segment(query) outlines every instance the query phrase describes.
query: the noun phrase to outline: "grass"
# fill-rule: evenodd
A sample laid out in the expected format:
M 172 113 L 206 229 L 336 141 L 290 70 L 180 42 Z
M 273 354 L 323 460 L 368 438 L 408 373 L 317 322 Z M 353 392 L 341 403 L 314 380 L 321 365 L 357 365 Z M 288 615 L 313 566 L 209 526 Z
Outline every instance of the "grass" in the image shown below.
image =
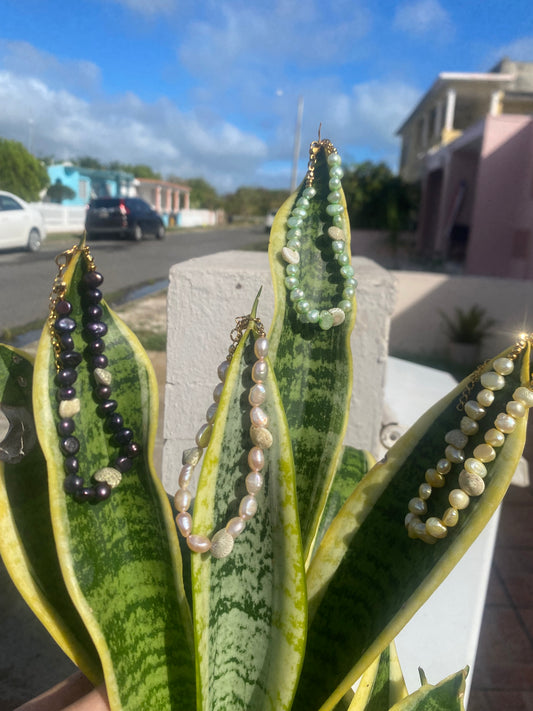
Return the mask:
M 136 330 L 135 333 L 139 339 L 144 349 L 148 351 L 166 351 L 167 340 L 166 333 L 154 332 L 147 330 Z

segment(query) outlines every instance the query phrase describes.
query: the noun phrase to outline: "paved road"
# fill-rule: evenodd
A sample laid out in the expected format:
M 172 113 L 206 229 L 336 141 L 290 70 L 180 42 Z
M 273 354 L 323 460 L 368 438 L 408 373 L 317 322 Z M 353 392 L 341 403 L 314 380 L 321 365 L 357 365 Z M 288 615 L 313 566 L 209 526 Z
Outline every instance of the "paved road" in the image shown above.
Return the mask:
M 215 252 L 242 248 L 252 244 L 264 243 L 266 236 L 262 228 L 257 227 L 169 233 L 163 242 L 150 239 L 139 243 L 123 240 L 99 240 L 90 244 L 97 266 L 105 274 L 105 293 L 108 294 L 150 281 L 167 279 L 170 266 L 176 263 Z M 72 245 L 71 241 L 49 241 L 37 255 L 24 252 L 0 252 L 0 331 L 9 327 L 20 326 L 46 317 L 48 298 L 56 271 L 54 256 Z

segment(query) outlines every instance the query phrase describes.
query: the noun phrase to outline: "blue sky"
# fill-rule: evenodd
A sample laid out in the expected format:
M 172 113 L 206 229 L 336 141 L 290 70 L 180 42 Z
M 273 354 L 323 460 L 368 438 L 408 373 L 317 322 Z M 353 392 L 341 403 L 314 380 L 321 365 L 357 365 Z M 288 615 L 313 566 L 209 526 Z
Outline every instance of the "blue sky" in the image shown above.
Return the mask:
M 336 144 L 346 163 L 367 159 L 384 160 L 396 168 L 400 148 L 394 132 L 441 71 L 488 71 L 503 54 L 522 61 L 533 60 L 533 17 L 528 0 L 463 0 L 337 1 L 251 0 L 61 0 L 3 0 L 0 21 L 0 136 L 20 140 L 38 155 L 53 155 L 58 161 L 89 154 L 105 162 L 115 159 L 130 163 L 146 163 L 165 174 L 205 178 L 223 193 L 244 185 L 289 187 L 298 95 L 304 97 L 304 110 L 300 178 L 305 170 L 307 146 L 322 122 L 322 134 Z

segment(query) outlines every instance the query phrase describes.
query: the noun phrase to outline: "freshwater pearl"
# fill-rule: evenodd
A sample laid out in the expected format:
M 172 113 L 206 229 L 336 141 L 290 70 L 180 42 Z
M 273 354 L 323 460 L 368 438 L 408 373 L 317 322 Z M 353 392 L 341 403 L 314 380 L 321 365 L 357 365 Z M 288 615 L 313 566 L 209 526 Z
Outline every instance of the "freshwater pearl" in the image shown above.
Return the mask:
M 471 436 L 477 433 L 479 429 L 478 423 L 465 415 L 461 420 L 460 424 L 460 428 L 462 432 L 468 436 Z
M 234 538 L 238 537 L 244 530 L 246 524 L 243 518 L 239 516 L 231 519 L 227 523 L 225 528 L 228 533 Z
M 332 240 L 339 241 L 345 241 L 345 235 L 343 230 L 338 227 L 334 226 L 330 226 L 328 229 L 328 235 Z
M 304 189 L 302 193 L 303 197 L 307 198 L 308 199 L 312 199 L 316 194 L 316 190 L 313 186 L 309 186 Z
M 250 390 L 248 399 L 251 406 L 256 406 L 260 405 L 265 401 L 266 397 L 266 390 L 265 386 L 261 383 L 256 383 Z
M 264 411 L 258 406 L 253 406 L 250 411 L 250 419 L 253 426 L 258 427 L 267 427 L 268 423 L 268 417 Z
M 95 481 L 107 483 L 111 488 L 116 488 L 120 483 L 122 479 L 122 475 L 120 471 L 119 471 L 113 467 L 103 467 L 94 474 L 93 478 Z
M 426 482 L 434 488 L 441 488 L 445 486 L 446 481 L 444 476 L 435 469 L 431 468 L 425 471 L 425 476 Z
M 221 529 L 214 535 L 211 541 L 211 545 L 210 552 L 213 557 L 219 559 L 226 557 L 230 554 L 234 546 L 234 538 L 225 529 Z
M 459 429 L 449 431 L 444 438 L 446 443 L 452 445 L 458 449 L 464 449 L 468 441 L 468 437 Z
M 416 515 L 424 515 L 427 511 L 427 505 L 425 501 L 418 497 L 413 497 L 409 502 L 408 506 L 408 510 L 412 513 Z
M 438 461 L 436 465 L 436 469 L 439 474 L 448 474 L 451 469 L 451 462 L 447 459 L 442 458 Z
M 226 360 L 222 362 L 218 366 L 217 370 L 217 374 L 220 380 L 224 383 L 229 366 L 229 362 L 230 361 Z
M 448 445 L 445 449 L 445 455 L 448 460 L 453 463 L 461 463 L 464 461 L 465 457 L 463 450 L 457 448 L 452 445 Z
M 506 413 L 515 418 L 521 418 L 525 416 L 526 412 L 526 408 L 523 403 L 513 400 L 506 403 Z
M 264 360 L 257 360 L 253 366 L 251 375 L 252 379 L 255 383 L 262 382 L 267 378 L 268 372 L 268 363 Z
M 196 534 L 190 534 L 186 539 L 188 546 L 192 552 L 203 553 L 208 552 L 211 546 L 211 542 L 207 536 Z
M 455 507 L 449 507 L 445 512 L 442 518 L 442 522 L 448 527 L 453 527 L 457 524 L 459 520 L 459 516 L 458 511 Z
M 192 495 L 190 491 L 186 489 L 179 488 L 176 492 L 174 496 L 174 503 L 176 510 L 181 511 L 187 511 L 189 508 L 192 501 Z
M 520 386 L 514 391 L 513 396 L 513 400 L 520 402 L 527 408 L 533 407 L 533 391 L 528 388 L 524 386 Z
M 249 495 L 242 498 L 239 508 L 239 513 L 240 517 L 246 521 L 253 517 L 256 514 L 258 505 L 257 506 L 257 501 L 253 495 Z
M 430 535 L 436 538 L 441 539 L 446 537 L 447 533 L 447 529 L 441 520 L 436 517 L 430 517 L 425 521 L 426 532 Z
M 254 447 L 249 451 L 248 458 L 248 464 L 251 470 L 259 470 L 263 468 L 265 463 L 264 454 L 262 449 L 258 447 Z
M 298 288 L 295 288 L 290 291 L 289 296 L 289 297 L 291 301 L 296 302 L 302 300 L 305 296 L 305 294 L 302 289 Z
M 206 448 L 209 442 L 211 435 L 213 427 L 211 424 L 206 423 L 201 426 L 196 435 L 195 440 L 197 445 L 202 448 Z
M 500 357 L 495 360 L 492 365 L 493 369 L 499 374 L 504 376 L 508 375 L 513 372 L 514 368 L 514 364 L 512 360 L 508 358 L 504 357 Z
M 188 537 L 192 531 L 192 518 L 190 514 L 184 511 L 182 511 L 175 517 L 176 523 L 183 537 Z
M 202 455 L 202 449 L 197 447 L 193 447 L 184 451 L 182 455 L 182 464 L 185 465 L 189 464 L 195 466 L 199 461 Z
M 341 199 L 341 196 L 340 191 L 333 191 L 328 194 L 327 198 L 328 202 L 333 203 L 339 203 Z
M 491 428 L 485 433 L 484 438 L 485 442 L 493 447 L 501 447 L 505 442 L 505 435 L 496 428 Z
M 212 403 L 209 407 L 206 413 L 206 419 L 208 424 L 212 424 L 216 415 L 216 414 L 218 407 L 217 403 Z
M 476 497 L 481 495 L 485 489 L 485 484 L 482 478 L 465 470 L 462 470 L 458 478 L 459 485 L 462 490 L 470 496 L 474 496 Z
M 268 352 L 268 340 L 264 337 L 260 337 L 255 341 L 254 348 L 254 352 L 257 358 L 263 358 L 267 356 Z
M 112 377 L 111 372 L 107 370 L 102 368 L 95 368 L 93 371 L 94 378 L 98 384 L 107 386 L 111 385 L 112 381 Z
M 298 264 L 300 260 L 299 253 L 287 247 L 282 247 L 282 257 L 287 263 L 292 264 Z
M 335 152 L 329 154 L 327 158 L 327 162 L 329 166 L 338 166 L 341 164 L 342 160 L 340 154 L 339 154 Z
M 341 309 L 336 307 L 332 307 L 334 308 L 329 309 L 329 313 L 333 316 L 333 326 L 341 325 L 345 320 L 346 316 L 345 312 Z
M 251 471 L 247 476 L 245 480 L 246 487 L 248 494 L 255 494 L 259 492 L 263 486 L 264 481 L 262 475 L 256 471 Z
M 219 403 L 222 394 L 223 388 L 223 383 L 218 383 L 215 387 L 213 391 L 213 399 L 215 403 Z
M 493 403 L 495 395 L 493 391 L 485 388 L 477 394 L 476 398 L 479 404 L 485 407 L 489 406 Z
M 63 400 L 59 403 L 58 410 L 59 416 L 63 419 L 72 417 L 79 413 L 81 408 L 81 404 L 79 398 L 74 398 L 69 400 Z
M 500 390 L 504 387 L 505 383 L 505 378 L 501 375 L 493 371 L 489 371 L 481 375 L 480 380 L 481 384 L 486 388 L 492 390 Z
M 426 483 L 422 483 L 419 487 L 418 494 L 419 492 L 419 498 L 423 499 L 421 500 L 426 500 L 430 497 L 432 492 L 432 488 L 430 484 Z
M 476 401 L 468 400 L 464 406 L 464 410 L 468 417 L 469 417 L 473 420 L 477 421 L 483 418 L 486 414 L 486 410 Z
M 310 201 L 305 197 L 301 197 L 296 201 L 296 205 L 300 207 L 309 207 L 310 203 Z
M 298 216 L 290 216 L 287 220 L 287 225 L 290 227 L 300 227 L 303 223 L 303 218 Z
M 461 510 L 467 508 L 470 502 L 469 496 L 461 489 L 455 489 L 450 492 L 448 498 L 449 502 L 452 507 L 456 509 Z
M 319 325 L 322 330 L 329 330 L 334 324 L 334 319 L 332 315 L 329 311 L 324 310 L 320 312 L 319 321 L 318 320 Z
M 494 422 L 495 427 L 502 432 L 506 434 L 513 432 L 516 426 L 517 422 L 513 417 L 503 412 L 498 414 Z
M 414 513 L 408 512 L 405 517 L 404 520 L 404 524 L 406 528 L 417 518 Z
M 263 427 L 256 427 L 252 426 L 250 429 L 250 436 L 253 444 L 259 447 L 264 450 L 270 448 L 273 443 L 273 439 L 272 435 L 269 430 Z
M 187 488 L 191 482 L 194 471 L 194 467 L 191 465 L 186 465 L 181 468 L 178 479 L 178 483 L 180 488 Z
M 482 462 L 485 463 L 493 461 L 496 457 L 496 453 L 494 449 L 491 445 L 487 444 L 480 444 L 475 448 L 473 452 L 474 458 L 478 459 Z
M 344 241 L 340 240 L 333 240 L 331 244 L 332 246 L 333 252 L 337 254 L 343 253 L 345 248 L 345 244 Z
M 487 470 L 484 464 L 479 460 L 475 458 L 469 458 L 465 460 L 464 466 L 465 470 L 473 474 L 475 474 L 483 478 L 487 475 Z

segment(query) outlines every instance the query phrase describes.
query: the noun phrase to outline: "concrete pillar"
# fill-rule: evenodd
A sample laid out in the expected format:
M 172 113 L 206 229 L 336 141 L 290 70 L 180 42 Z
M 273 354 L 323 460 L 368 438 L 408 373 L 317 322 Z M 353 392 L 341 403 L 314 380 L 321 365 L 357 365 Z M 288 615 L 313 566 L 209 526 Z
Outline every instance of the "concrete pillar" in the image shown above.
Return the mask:
M 435 132 L 435 136 L 440 143 L 443 124 L 443 120 L 444 104 L 442 101 L 438 101 L 436 105 L 436 109 Z
M 170 213 L 171 209 L 171 198 L 172 196 L 171 189 L 167 187 L 165 191 L 165 199 L 166 197 L 165 204 L 165 209 L 167 213 Z
M 184 192 L 184 204 L 183 209 L 186 210 L 190 209 L 190 194 L 187 190 L 187 192 Z
M 179 190 L 175 190 L 173 193 L 173 212 L 175 213 L 179 212 L 180 208 L 180 194 Z
M 234 318 L 249 312 L 259 288 L 263 287 L 258 313 L 268 331 L 274 310 L 274 302 L 267 254 L 254 252 L 230 251 L 182 262 L 171 267 L 167 304 L 168 313 L 167 372 L 164 425 L 163 484 L 168 492 L 176 491 L 182 451 L 193 446 L 195 434 L 205 420 L 205 413 L 212 400 L 212 391 L 217 382 L 217 366 L 226 356 L 230 332 L 235 323 Z M 352 337 L 353 370 L 354 384 L 346 443 L 378 452 L 382 419 L 383 395 L 390 320 L 395 300 L 395 282 L 391 274 L 367 258 L 353 258 L 353 264 L 359 283 L 357 296 L 358 308 L 356 325 Z
M 501 114 L 501 102 L 503 94 L 502 90 L 497 90 L 492 92 L 490 101 L 489 114 L 492 116 L 496 116 Z
M 162 187 L 158 186 L 155 189 L 155 209 L 158 213 L 161 209 L 161 188 Z
M 446 131 L 452 131 L 454 126 L 454 120 L 456 100 L 456 90 L 451 88 L 447 90 L 446 100 L 445 119 L 445 123 L 444 127 Z

